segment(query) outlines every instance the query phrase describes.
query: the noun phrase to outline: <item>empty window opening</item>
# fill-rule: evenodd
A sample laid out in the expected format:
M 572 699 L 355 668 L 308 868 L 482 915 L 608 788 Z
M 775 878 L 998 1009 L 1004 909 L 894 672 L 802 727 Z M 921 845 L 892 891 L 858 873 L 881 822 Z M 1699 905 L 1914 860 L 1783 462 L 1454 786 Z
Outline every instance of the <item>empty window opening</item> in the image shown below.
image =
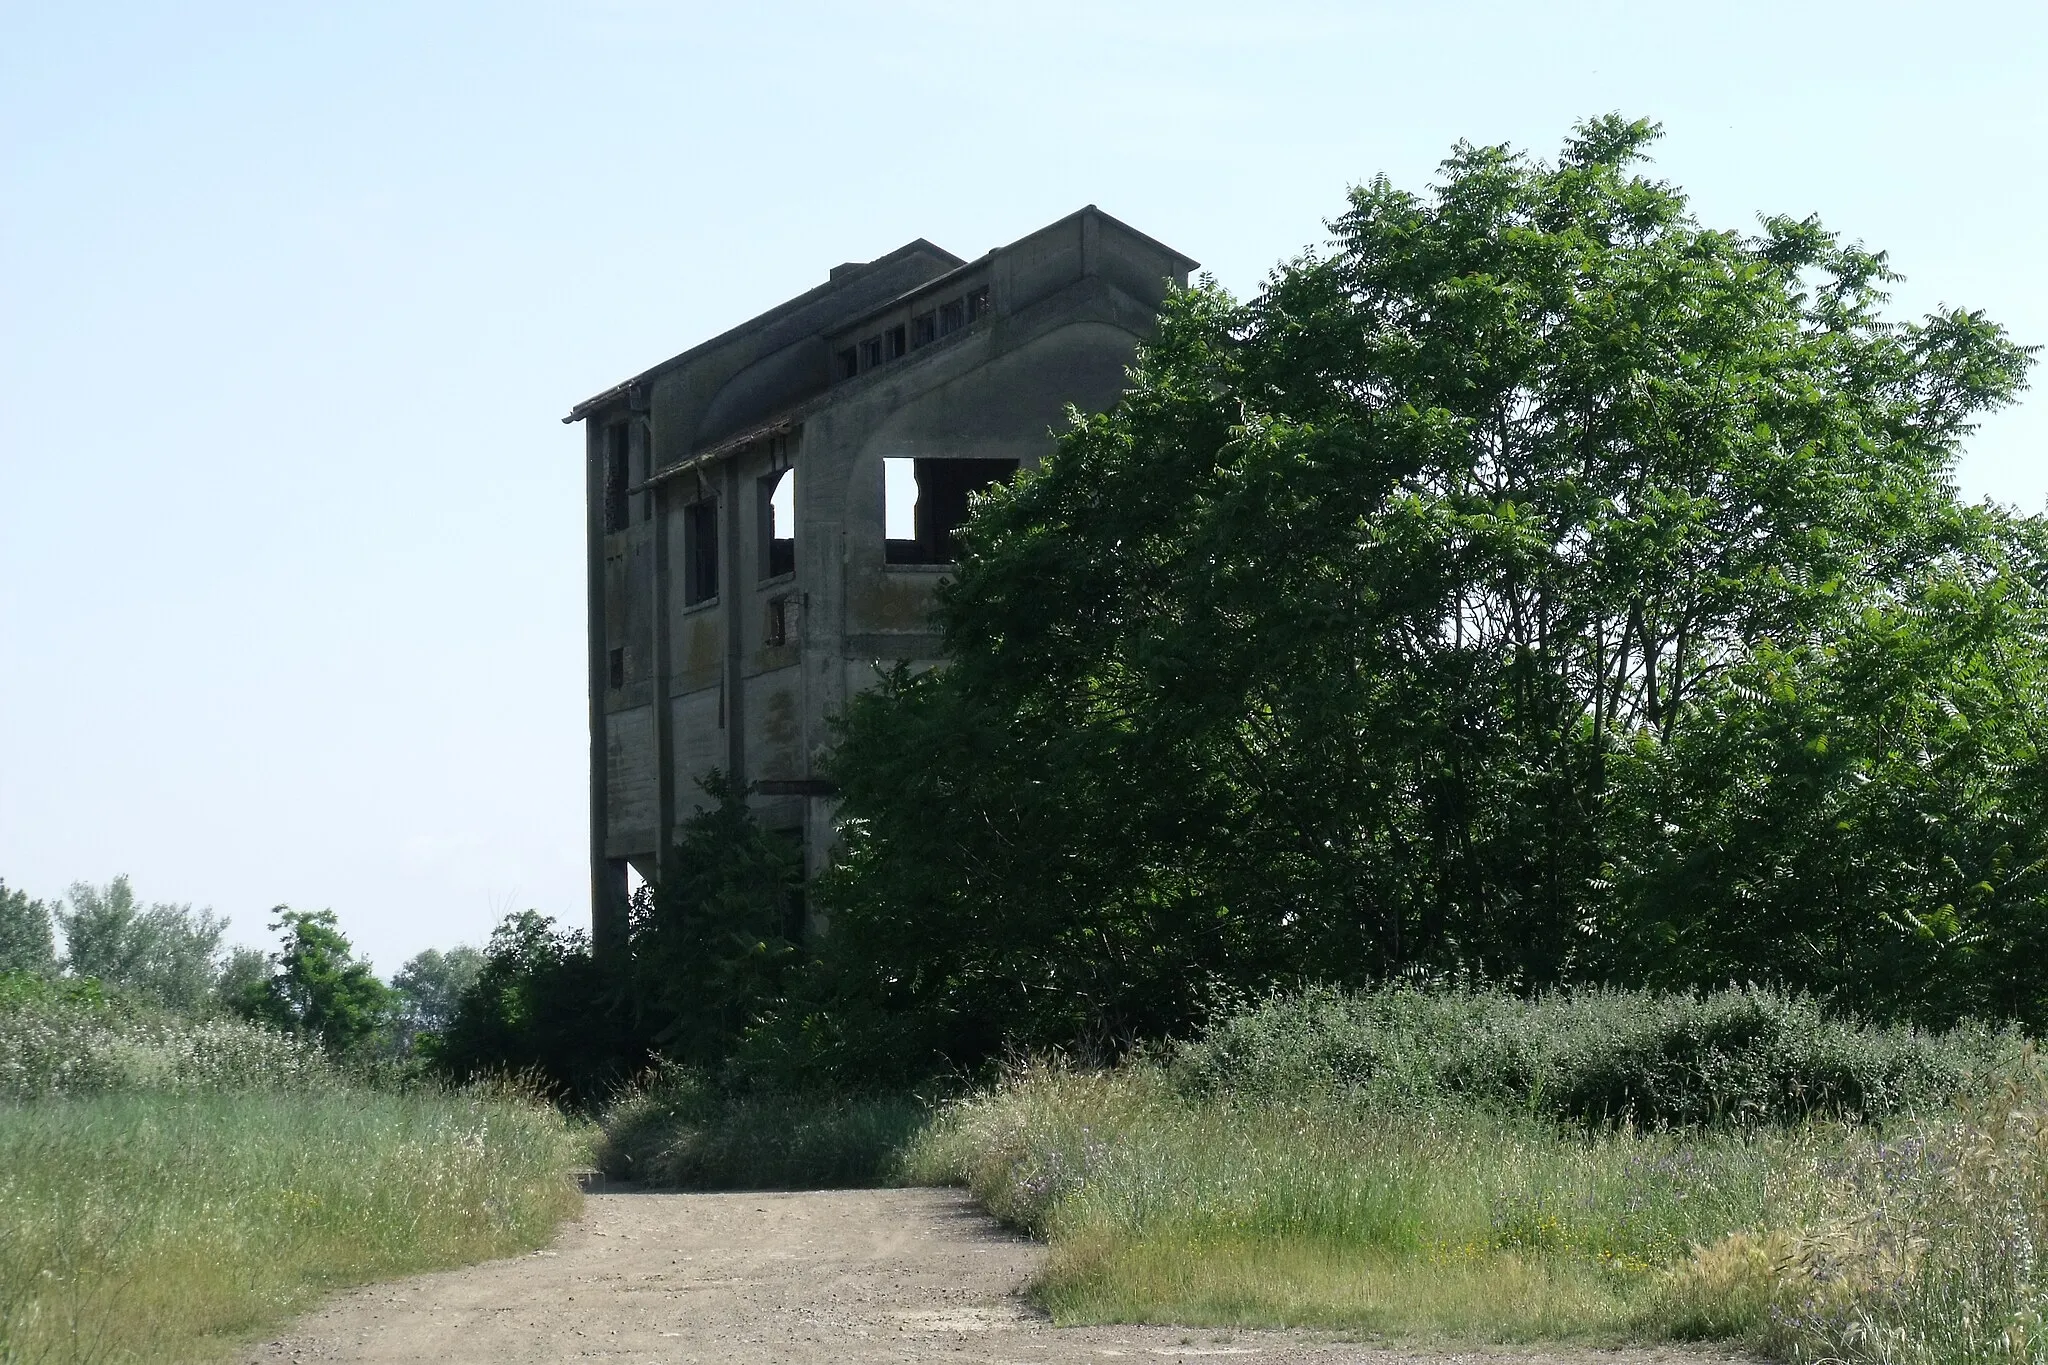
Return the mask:
M 961 299 L 956 299 L 941 306 L 938 311 L 938 335 L 943 336 L 959 330 L 965 325 L 965 302 Z
M 615 647 L 608 651 L 608 685 L 613 690 L 623 689 L 625 682 L 625 672 L 624 651 L 622 647 Z
M 800 638 L 800 616 L 799 597 L 794 594 L 784 594 L 769 600 L 764 628 L 764 644 L 775 647 L 797 643 Z
M 628 501 L 627 490 L 629 485 L 628 428 L 624 423 L 606 427 L 604 434 L 605 446 L 603 504 L 604 530 L 609 533 L 624 530 L 628 524 Z
M 761 578 L 772 578 L 795 572 L 795 472 L 790 468 L 759 479 L 761 561 L 759 571 Z
M 856 348 L 849 347 L 838 352 L 836 359 L 838 374 L 841 379 L 850 379 L 857 376 L 860 369 L 859 356 Z
M 899 324 L 884 333 L 886 359 L 893 359 L 901 358 L 907 352 L 906 327 Z
M 913 318 L 911 325 L 911 344 L 913 348 L 924 346 L 935 340 L 937 336 L 937 312 L 928 312 Z
M 990 309 L 990 289 L 985 285 L 969 293 L 966 299 L 967 321 L 971 323 L 987 315 Z
M 1019 466 L 1016 460 L 961 458 L 888 458 L 884 459 L 886 562 L 893 564 L 946 564 L 958 561 L 957 529 L 965 522 L 973 493 L 1012 476 Z
M 714 599 L 719 592 L 717 502 L 705 499 L 684 509 L 684 605 L 694 605 Z
M 868 369 L 880 365 L 883 359 L 883 342 L 881 336 L 870 338 L 861 343 L 862 369 Z

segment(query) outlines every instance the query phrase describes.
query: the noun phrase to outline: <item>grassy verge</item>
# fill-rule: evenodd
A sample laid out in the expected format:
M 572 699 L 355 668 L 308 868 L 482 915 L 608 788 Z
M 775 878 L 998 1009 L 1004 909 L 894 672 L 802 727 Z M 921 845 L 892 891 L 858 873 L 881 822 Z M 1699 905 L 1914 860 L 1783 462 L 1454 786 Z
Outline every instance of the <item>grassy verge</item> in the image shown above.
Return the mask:
M 554 1111 L 510 1099 L 434 1094 L 385 1094 L 331 1088 L 298 1094 L 267 1092 L 72 1096 L 0 1106 L 0 1361 L 81 1361 L 203 1358 L 307 1307 L 324 1291 L 368 1280 L 516 1252 L 542 1243 L 581 1199 L 567 1173 L 575 1159 L 575 1137 Z
M 966 1183 L 1000 1217 L 1049 1239 L 1053 1251 L 1038 1294 L 1059 1321 L 1163 1321 L 1197 1326 L 1312 1325 L 1412 1338 L 1494 1341 L 1732 1338 L 1780 1358 L 1890 1361 L 2048 1360 L 2048 1280 L 2033 1251 L 2048 1234 L 2048 1105 L 2037 1086 L 1879 1130 L 1820 1119 L 1780 1128 L 1675 1130 L 1577 1129 L 1461 1103 L 1384 1110 L 1191 1096 L 1161 1071 L 1139 1065 L 1104 1075 L 1037 1069 L 947 1110 L 911 1150 L 907 1174 L 918 1181 Z

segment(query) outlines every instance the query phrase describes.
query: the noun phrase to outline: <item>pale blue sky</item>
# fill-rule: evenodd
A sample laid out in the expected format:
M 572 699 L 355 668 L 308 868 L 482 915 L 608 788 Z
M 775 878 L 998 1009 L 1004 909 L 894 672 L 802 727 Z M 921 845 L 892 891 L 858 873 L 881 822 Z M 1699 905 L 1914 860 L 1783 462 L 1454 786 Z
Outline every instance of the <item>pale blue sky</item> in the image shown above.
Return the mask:
M 970 256 L 1093 201 L 1249 291 L 1276 260 L 1319 238 L 1349 185 L 1380 171 L 1417 188 L 1457 137 L 1554 150 L 1573 118 L 1614 109 L 1666 123 L 1657 170 L 1687 187 L 1707 222 L 1749 227 L 1759 211 L 1810 212 L 1894 256 L 1903 312 L 1947 302 L 1988 308 L 2024 342 L 2048 341 L 2040 227 L 2048 215 L 2048 5 L 1327 3 L 762 4 L 33 4 L 0 2 L 0 877 L 42 895 L 128 871 L 143 896 L 213 905 L 243 941 L 263 942 L 269 906 L 331 907 L 386 972 L 419 948 L 482 938 L 503 911 L 530 905 L 577 923 L 585 916 L 580 437 L 557 421 L 573 402 L 866 258 L 920 235 Z M 2036 400 L 1988 423 L 1959 471 L 1964 491 L 2040 510 L 2048 500 L 2048 401 Z

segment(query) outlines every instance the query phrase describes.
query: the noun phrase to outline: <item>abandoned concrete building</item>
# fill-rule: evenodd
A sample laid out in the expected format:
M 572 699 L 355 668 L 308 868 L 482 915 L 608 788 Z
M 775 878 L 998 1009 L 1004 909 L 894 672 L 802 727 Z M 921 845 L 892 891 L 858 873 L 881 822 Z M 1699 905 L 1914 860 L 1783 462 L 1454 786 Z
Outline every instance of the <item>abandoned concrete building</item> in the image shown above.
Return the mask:
M 650 880 L 663 871 L 677 826 L 704 801 L 697 779 L 720 768 L 743 789 L 765 826 L 801 841 L 808 870 L 817 871 L 832 849 L 832 795 L 815 768 L 829 741 L 828 717 L 898 662 L 935 663 L 942 648 L 929 620 L 934 588 L 954 559 L 953 536 L 975 491 L 1040 460 L 1069 405 L 1097 412 L 1115 403 L 1138 341 L 1152 330 L 1169 282 L 1184 285 L 1196 263 L 1091 206 L 969 262 L 920 238 L 872 261 L 836 266 L 825 283 L 577 405 L 563 421 L 586 425 L 592 942 L 606 952 L 625 935 L 627 868 Z

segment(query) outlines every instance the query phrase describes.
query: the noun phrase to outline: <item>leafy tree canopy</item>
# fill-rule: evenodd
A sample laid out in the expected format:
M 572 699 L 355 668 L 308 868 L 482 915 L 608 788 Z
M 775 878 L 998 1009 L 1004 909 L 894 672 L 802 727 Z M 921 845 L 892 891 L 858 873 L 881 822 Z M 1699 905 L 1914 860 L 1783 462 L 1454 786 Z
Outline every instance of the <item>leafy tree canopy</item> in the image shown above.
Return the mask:
M 893 682 L 849 707 L 834 770 L 844 792 L 844 857 L 821 891 L 833 908 L 832 960 L 792 1036 L 834 1037 L 834 1018 L 893 1019 L 892 1054 L 971 1060 L 1005 1044 L 1106 1043 L 1183 1029 L 1219 997 L 1284 983 L 1466 973 L 1513 981 L 1774 979 L 1915 1017 L 1989 1009 L 2043 1021 L 2043 861 L 2044 539 L 2037 523 L 1957 503 L 1948 472 L 1976 418 L 2015 399 L 2031 359 L 1982 313 L 1957 308 L 1905 323 L 1884 316 L 1889 262 L 1806 219 L 1767 217 L 1754 234 L 1702 226 L 1678 189 L 1641 172 L 1656 127 L 1611 116 L 1580 125 L 1555 161 L 1461 143 L 1426 194 L 1376 180 L 1353 191 L 1327 247 L 1288 262 L 1247 302 L 1206 283 L 1173 298 L 1117 409 L 1073 424 L 1041 469 L 980 500 L 940 611 L 951 666 Z
M 281 905 L 271 929 L 280 935 L 281 949 L 272 957 L 269 975 L 245 981 L 231 1005 L 247 1017 L 291 1033 L 317 1038 L 330 1055 L 341 1057 L 359 1056 L 386 1027 L 394 1006 L 393 993 L 355 953 L 332 911 L 300 912 Z
M 400 1019 L 408 1034 L 442 1031 L 452 1022 L 462 994 L 476 983 L 485 962 L 483 951 L 469 945 L 459 945 L 444 952 L 429 948 L 406 962 L 394 976 L 391 983 L 397 997 Z
M 74 975 L 87 976 L 154 999 L 172 1009 L 193 1013 L 209 1006 L 221 967 L 221 941 L 229 922 L 206 908 L 195 913 L 189 904 L 154 903 L 145 907 L 137 900 L 127 877 L 119 876 L 103 887 L 84 882 L 71 885 L 67 904 L 54 912 L 66 938 L 65 968 Z
M 53 974 L 56 964 L 50 907 L 43 901 L 30 899 L 23 890 L 10 888 L 0 879 L 0 974 L 23 972 L 41 975 Z

